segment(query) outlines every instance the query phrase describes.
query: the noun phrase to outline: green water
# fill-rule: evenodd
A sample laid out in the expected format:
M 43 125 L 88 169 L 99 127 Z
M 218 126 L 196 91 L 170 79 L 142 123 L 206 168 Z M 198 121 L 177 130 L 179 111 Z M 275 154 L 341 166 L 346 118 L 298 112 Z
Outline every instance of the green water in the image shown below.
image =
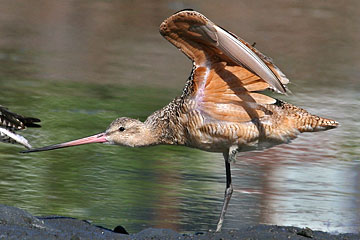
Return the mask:
M 319 115 L 335 119 L 341 123 L 341 128 L 329 131 L 302 135 L 291 143 L 260 152 L 243 153 L 232 166 L 234 191 L 223 228 L 235 228 L 241 224 L 261 223 L 298 226 L 336 232 L 359 231 L 360 207 L 360 174 L 359 119 L 360 112 L 359 49 L 359 3 L 354 0 L 345 7 L 337 2 L 287 1 L 276 0 L 273 5 L 266 1 L 230 1 L 221 7 L 217 1 L 161 1 L 154 4 L 149 1 L 49 1 L 45 2 L 13 1 L 0 1 L 0 104 L 19 114 L 37 117 L 43 121 L 41 129 L 28 129 L 22 133 L 34 147 L 38 147 L 75 139 L 104 131 L 115 118 L 125 116 L 145 120 L 148 115 L 165 105 L 180 93 L 191 68 L 191 63 L 158 34 L 158 26 L 162 20 L 181 8 L 192 7 L 206 14 L 210 19 L 251 42 L 256 41 L 256 46 L 274 59 L 291 80 L 292 95 L 279 97 Z M 35 215 L 61 215 L 90 220 L 109 229 L 121 224 L 132 233 L 147 227 L 167 227 L 180 231 L 195 231 L 215 228 L 222 204 L 225 176 L 222 155 L 183 147 L 167 146 L 134 149 L 100 144 L 94 144 L 40 153 L 20 154 L 22 147 L 0 143 L 0 203 L 20 207 Z
M 58 214 L 92 220 L 96 223 L 112 228 L 118 224 L 123 224 L 131 230 L 139 230 L 146 226 L 161 226 L 172 223 L 173 216 L 166 216 L 167 212 L 179 212 L 177 204 L 193 204 L 188 195 L 196 195 L 197 191 L 210 193 L 208 195 L 194 196 L 190 197 L 211 204 L 205 208 L 201 206 L 188 206 L 184 218 L 188 214 L 195 219 L 201 210 L 205 210 L 201 217 L 209 218 L 217 209 L 216 199 L 211 199 L 211 195 L 216 194 L 213 184 L 219 184 L 220 189 L 222 180 L 212 176 L 211 167 L 217 169 L 213 159 L 204 157 L 209 155 L 198 150 L 181 147 L 160 146 L 140 149 L 134 149 L 94 144 L 93 145 L 59 151 L 30 154 L 19 154 L 20 147 L 9 145 L 1 145 L 1 183 L 0 188 L 2 203 L 20 207 L 38 215 Z M 7 85 L 7 81 L 3 86 L 4 92 L 1 98 L 6 106 L 16 101 L 21 108 L 11 108 L 15 111 L 22 109 L 22 113 L 39 117 L 43 120 L 41 129 L 28 129 L 24 133 L 32 144 L 38 146 L 65 141 L 103 131 L 112 120 L 120 116 L 127 116 L 144 120 L 150 113 L 159 108 L 177 93 L 173 90 L 140 86 L 136 87 L 77 83 L 50 83 L 36 79 L 22 79 Z M 209 220 L 200 224 L 209 229 L 213 223 Z M 24 93 L 22 86 L 35 84 Z M 222 166 L 221 157 L 217 163 Z M 31 110 L 35 105 L 36 111 Z M 179 203 L 174 205 L 174 200 Z

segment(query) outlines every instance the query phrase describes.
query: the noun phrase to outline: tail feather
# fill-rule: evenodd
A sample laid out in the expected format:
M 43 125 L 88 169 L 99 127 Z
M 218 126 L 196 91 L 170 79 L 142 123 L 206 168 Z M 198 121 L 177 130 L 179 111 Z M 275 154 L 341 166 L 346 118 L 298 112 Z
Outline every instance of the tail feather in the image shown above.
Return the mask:
M 33 127 L 37 128 L 42 127 L 38 124 L 35 123 L 41 122 L 41 120 L 37 118 L 29 117 L 25 117 L 23 118 L 22 119 L 23 122 L 26 127 Z
M 40 119 L 31 117 L 25 117 L 21 115 L 11 112 L 6 108 L 0 105 L 0 126 L 6 128 L 17 130 L 24 129 L 27 127 L 41 127 L 40 125 L 35 123 L 41 122 Z
M 303 117 L 303 121 L 299 122 L 298 124 L 298 128 L 300 132 L 308 132 L 323 131 L 335 128 L 340 124 L 336 121 L 331 119 L 324 118 L 314 115 L 309 114 L 308 116 Z
M 310 114 L 310 113 L 303 109 L 295 106 L 291 104 L 283 102 L 282 101 L 278 100 L 276 104 L 284 109 L 289 112 L 289 115 L 292 116 L 293 121 L 294 119 L 294 124 L 297 129 L 301 132 L 309 132 L 322 131 L 335 128 L 340 125 L 337 121 L 330 119 L 319 117 L 320 116 Z

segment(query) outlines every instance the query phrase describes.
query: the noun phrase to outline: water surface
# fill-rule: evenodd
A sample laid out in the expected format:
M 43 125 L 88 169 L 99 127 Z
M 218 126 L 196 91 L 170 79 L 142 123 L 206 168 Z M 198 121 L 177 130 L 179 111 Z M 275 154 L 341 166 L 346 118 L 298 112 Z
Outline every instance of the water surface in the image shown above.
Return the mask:
M 23 133 L 34 146 L 43 146 L 94 134 L 103 131 L 112 120 L 122 115 L 143 120 L 150 114 L 165 105 L 175 96 L 179 95 L 191 69 L 190 61 L 160 36 L 157 29 L 160 23 L 174 12 L 183 8 L 193 8 L 203 13 L 215 22 L 251 42 L 256 42 L 256 47 L 273 58 L 291 80 L 290 88 L 294 94 L 278 97 L 322 116 L 335 119 L 341 123 L 341 127 L 331 131 L 303 134 L 291 143 L 263 151 L 241 153 L 233 167 L 234 192 L 223 228 L 235 228 L 241 224 L 261 223 L 298 226 L 334 232 L 357 232 L 360 228 L 360 159 L 359 134 L 360 48 L 360 5 L 358 1 L 350 0 L 345 4 L 341 1 L 226 1 L 155 1 L 33 1 L 17 0 L 13 1 L 0 1 L 0 103 L 17 112 L 42 119 L 42 129 L 27 130 Z M 18 154 L 22 147 L 0 144 L 0 203 L 20 207 L 36 215 L 62 215 L 86 219 L 110 228 L 120 224 L 131 232 L 138 231 L 146 227 L 169 227 L 179 231 L 190 231 L 214 229 L 220 212 L 225 184 L 225 174 L 222 155 L 183 147 L 167 146 L 134 149 L 97 144 L 34 154 Z

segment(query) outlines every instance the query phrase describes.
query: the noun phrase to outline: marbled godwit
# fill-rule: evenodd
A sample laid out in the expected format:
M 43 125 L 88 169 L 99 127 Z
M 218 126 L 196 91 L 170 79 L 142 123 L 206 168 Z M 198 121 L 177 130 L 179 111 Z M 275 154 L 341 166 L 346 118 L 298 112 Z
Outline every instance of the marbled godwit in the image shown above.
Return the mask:
M 281 93 L 286 93 L 286 85 L 289 81 L 273 62 L 248 43 L 213 23 L 200 13 L 190 10 L 183 10 L 172 15 L 161 24 L 160 33 L 193 61 L 192 71 L 181 96 L 176 98 L 163 108 L 155 112 L 147 118 L 145 122 L 124 117 L 118 118 L 112 122 L 105 132 L 88 137 L 68 142 L 31 150 L 27 152 L 43 151 L 90 143 L 107 143 L 133 147 L 139 147 L 162 144 L 183 145 L 208 151 L 223 153 L 226 171 L 226 190 L 222 209 L 217 227 L 217 232 L 221 230 L 226 210 L 233 191 L 231 180 L 230 162 L 235 156 L 236 152 L 267 147 L 286 142 L 294 138 L 301 132 L 310 132 L 334 128 L 339 124 L 335 121 L 315 116 L 300 108 L 265 95 L 258 92 L 268 89 Z
M 10 112 L 6 107 L 0 106 L 0 142 L 13 143 L 17 143 L 22 145 L 29 149 L 31 148 L 31 146 L 25 138 L 15 133 L 16 130 L 21 130 L 26 128 L 27 127 L 40 127 L 40 125 L 34 123 L 41 121 L 39 119 L 35 118 L 28 117 L 24 117 L 18 114 Z

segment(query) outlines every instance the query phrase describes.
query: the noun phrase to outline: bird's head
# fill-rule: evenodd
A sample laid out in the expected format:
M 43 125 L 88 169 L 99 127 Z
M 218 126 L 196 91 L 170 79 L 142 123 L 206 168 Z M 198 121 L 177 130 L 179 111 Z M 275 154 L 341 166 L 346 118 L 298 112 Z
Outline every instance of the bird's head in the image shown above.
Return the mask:
M 151 145 L 151 141 L 155 140 L 152 130 L 149 126 L 138 120 L 125 117 L 121 117 L 113 121 L 105 132 L 105 137 L 109 144 L 113 144 L 125 146 L 136 147 Z
M 152 145 L 156 144 L 156 136 L 152 128 L 148 125 L 138 120 L 125 117 L 120 117 L 122 118 L 118 118 L 111 123 L 105 132 L 104 132 L 87 137 L 63 143 L 32 149 L 23 152 L 23 153 L 45 151 L 74 146 L 93 143 L 100 143 L 113 144 L 132 147 L 139 147 Z

